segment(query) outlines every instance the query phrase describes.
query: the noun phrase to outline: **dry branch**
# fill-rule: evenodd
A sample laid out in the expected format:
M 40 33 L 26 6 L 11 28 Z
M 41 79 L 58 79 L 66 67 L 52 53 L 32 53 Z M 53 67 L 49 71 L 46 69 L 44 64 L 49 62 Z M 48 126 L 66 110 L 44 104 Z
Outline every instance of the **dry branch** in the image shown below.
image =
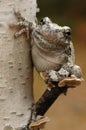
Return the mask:
M 47 90 L 46 90 L 41 97 L 36 103 L 36 115 L 42 115 L 43 116 L 55 101 L 60 95 L 64 93 L 65 94 L 66 94 L 68 87 L 64 86 L 66 87 L 59 87 L 57 86 L 51 89 L 51 91 Z

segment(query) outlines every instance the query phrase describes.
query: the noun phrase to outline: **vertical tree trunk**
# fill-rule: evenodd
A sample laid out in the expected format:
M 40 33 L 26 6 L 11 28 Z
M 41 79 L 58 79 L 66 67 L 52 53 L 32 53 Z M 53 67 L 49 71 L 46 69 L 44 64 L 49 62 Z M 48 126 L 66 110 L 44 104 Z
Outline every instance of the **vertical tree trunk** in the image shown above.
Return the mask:
M 33 77 L 32 72 L 33 74 L 31 59 L 30 52 L 30 48 L 29 43 L 27 43 L 23 36 L 17 39 L 14 39 L 13 34 L 14 36 L 14 28 L 13 30 L 9 28 L 8 24 L 12 21 L 14 22 L 16 21 L 15 17 L 13 13 L 13 8 L 15 8 L 19 9 L 23 16 L 27 18 L 30 21 L 34 21 L 36 14 L 36 0 L 0 0 L 0 130 L 18 130 L 28 123 L 27 122 L 30 118 L 31 110 L 29 109 L 31 106 L 34 99 L 33 98 Z

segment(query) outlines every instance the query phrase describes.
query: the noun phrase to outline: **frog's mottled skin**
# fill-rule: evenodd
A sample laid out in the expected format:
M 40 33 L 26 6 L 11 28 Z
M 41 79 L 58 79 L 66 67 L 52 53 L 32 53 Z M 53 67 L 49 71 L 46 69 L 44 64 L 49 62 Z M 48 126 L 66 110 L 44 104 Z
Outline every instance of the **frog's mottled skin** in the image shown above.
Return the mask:
M 56 24 L 51 22 L 51 20 L 47 17 L 45 17 L 39 25 L 36 26 L 33 31 L 31 36 L 32 50 L 32 56 L 33 62 L 38 72 L 45 72 L 49 73 L 47 74 L 51 79 L 52 80 L 57 81 L 61 80 L 66 77 L 75 77 L 81 79 L 82 77 L 80 67 L 75 65 L 74 61 L 75 59 L 74 54 L 74 50 L 73 43 L 72 43 L 70 35 L 71 35 L 71 30 L 70 28 L 66 26 L 62 27 Z
M 29 32 L 30 29 L 31 42 L 32 50 L 32 59 L 35 67 L 39 73 L 43 76 L 45 80 L 50 81 L 46 83 L 55 81 L 56 82 L 62 81 L 63 80 L 62 84 L 59 84 L 59 86 L 67 85 L 67 80 L 70 87 L 71 84 L 74 85 L 72 86 L 78 85 L 81 83 L 82 77 L 81 70 L 79 66 L 75 65 L 74 49 L 73 44 L 71 40 L 71 31 L 70 27 L 66 26 L 64 26 L 62 27 L 57 24 L 53 23 L 52 22 L 48 17 L 46 17 L 42 19 L 38 25 L 33 25 L 35 24 L 25 21 L 24 17 L 20 19 L 22 20 L 23 19 L 20 26 L 23 26 L 27 31 L 27 27 Z M 21 33 L 19 31 L 19 35 L 23 32 L 22 30 Z M 70 82 L 72 82 L 73 80 L 73 83 L 69 83 Z M 20 23 L 16 24 L 19 25 L 19 24 Z M 23 30 L 25 31 L 24 28 Z M 18 31 L 17 34 L 18 36 Z M 63 83 L 64 82 L 66 83 Z
M 69 66 L 73 66 L 74 58 L 74 54 L 73 56 L 74 52 L 73 48 L 72 46 L 71 48 L 72 44 L 69 39 L 70 39 L 69 36 L 65 37 L 65 32 L 66 30 L 70 31 L 70 28 L 68 27 L 61 27 L 56 24 L 52 23 L 51 21 L 49 22 L 46 21 L 45 24 L 41 25 L 42 24 L 37 25 L 37 27 L 33 30 L 32 35 L 32 41 L 31 39 L 32 47 L 32 55 L 33 61 L 36 67 L 36 68 L 39 72 L 43 72 L 47 70 L 59 70 L 63 65 L 68 63 L 69 64 L 71 65 Z M 48 21 L 48 18 L 44 18 L 47 19 Z

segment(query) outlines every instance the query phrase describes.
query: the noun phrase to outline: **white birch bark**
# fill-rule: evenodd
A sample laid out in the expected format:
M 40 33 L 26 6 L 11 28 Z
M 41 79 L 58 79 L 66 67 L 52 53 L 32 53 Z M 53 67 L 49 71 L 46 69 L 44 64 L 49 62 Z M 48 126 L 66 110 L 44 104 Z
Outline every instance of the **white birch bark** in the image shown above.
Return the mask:
M 27 18 L 30 21 L 34 21 L 36 14 L 36 0 L 0 0 L 0 130 L 19 130 L 19 128 L 21 128 L 25 125 L 26 125 L 30 117 L 31 111 L 29 108 L 30 108 L 34 99 L 33 96 L 33 84 L 32 65 L 31 60 L 29 43 L 27 43 L 25 38 L 22 36 L 17 39 L 14 39 L 13 35 L 16 30 L 12 29 L 9 28 L 8 24 L 13 21 L 13 22 L 17 21 L 13 13 L 13 8 L 15 8 L 19 9 L 23 16 Z

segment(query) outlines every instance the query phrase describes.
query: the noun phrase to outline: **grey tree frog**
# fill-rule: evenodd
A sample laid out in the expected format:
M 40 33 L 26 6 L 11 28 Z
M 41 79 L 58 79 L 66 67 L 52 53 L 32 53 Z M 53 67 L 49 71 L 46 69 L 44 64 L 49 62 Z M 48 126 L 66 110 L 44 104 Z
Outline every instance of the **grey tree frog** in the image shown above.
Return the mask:
M 67 86 L 70 87 L 74 87 L 81 84 L 81 82 L 83 79 L 81 70 L 79 66 L 75 65 L 75 57 L 73 44 L 71 38 L 71 28 L 67 26 L 59 26 L 58 24 L 54 23 L 47 17 L 44 18 L 40 20 L 40 21 L 38 24 L 30 22 L 23 17 L 21 16 L 20 12 L 14 12 L 19 21 L 19 22 L 11 24 L 9 25 L 12 27 L 14 26 L 21 27 L 20 31 L 19 31 L 15 33 L 15 37 L 17 37 L 23 33 L 25 33 L 27 34 L 27 38 L 31 37 L 31 48 L 32 60 L 35 67 L 38 72 L 48 85 L 49 89 L 51 89 L 51 87 L 54 87 L 54 83 L 57 83 L 59 87 Z

